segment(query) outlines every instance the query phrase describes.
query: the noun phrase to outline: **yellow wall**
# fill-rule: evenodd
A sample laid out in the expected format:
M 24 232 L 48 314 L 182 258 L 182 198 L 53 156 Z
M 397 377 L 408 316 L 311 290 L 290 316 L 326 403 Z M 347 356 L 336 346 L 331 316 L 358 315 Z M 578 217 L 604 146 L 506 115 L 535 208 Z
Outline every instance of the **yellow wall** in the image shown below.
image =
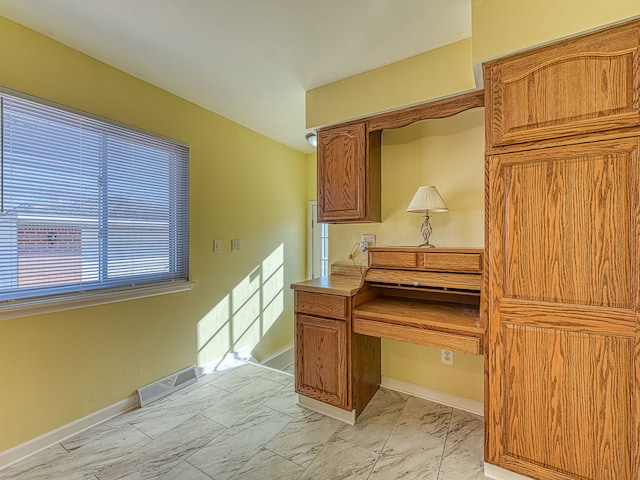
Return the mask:
M 407 59 L 311 90 L 306 92 L 306 122 L 309 129 L 404 106 L 475 88 L 471 58 L 471 39 L 465 39 L 437 49 L 426 52 Z
M 15 89 L 190 143 L 190 262 L 191 278 L 198 283 L 188 292 L 17 319 L 0 321 L 0 452 L 132 395 L 137 388 L 187 366 L 206 364 L 235 347 L 254 346 L 254 354 L 260 359 L 283 350 L 293 343 L 293 303 L 289 284 L 304 278 L 307 157 L 236 124 L 0 17 L 0 85 Z M 223 253 L 212 254 L 212 239 L 223 240 Z M 242 250 L 230 253 L 230 239 L 242 239 Z
M 307 175 L 306 179 L 307 183 L 307 198 L 309 201 L 313 201 L 317 199 L 317 177 L 316 154 L 314 153 L 307 155 L 306 159 L 307 163 Z
M 635 16 L 640 14 L 640 2 L 635 0 L 497 0 L 472 0 L 472 16 L 473 62 L 481 62 L 519 50 L 595 28 Z

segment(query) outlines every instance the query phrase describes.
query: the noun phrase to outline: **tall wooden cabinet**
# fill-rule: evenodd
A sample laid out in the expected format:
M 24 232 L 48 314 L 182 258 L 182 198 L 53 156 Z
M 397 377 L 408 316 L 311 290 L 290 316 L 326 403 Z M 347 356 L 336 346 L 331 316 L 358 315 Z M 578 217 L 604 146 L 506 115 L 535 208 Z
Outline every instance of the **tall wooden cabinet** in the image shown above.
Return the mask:
M 640 23 L 634 22 L 488 63 L 484 66 L 487 122 L 487 236 L 489 329 L 487 346 L 486 461 L 537 479 L 640 479 L 640 273 L 640 190 L 639 67 Z

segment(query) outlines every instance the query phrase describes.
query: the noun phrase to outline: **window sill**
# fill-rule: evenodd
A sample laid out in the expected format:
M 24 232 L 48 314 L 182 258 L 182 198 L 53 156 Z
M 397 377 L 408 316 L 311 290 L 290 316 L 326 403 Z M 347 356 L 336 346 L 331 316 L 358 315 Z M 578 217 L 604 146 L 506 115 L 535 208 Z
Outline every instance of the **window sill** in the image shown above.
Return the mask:
M 159 295 L 182 292 L 191 290 L 196 282 L 184 280 L 167 283 L 160 283 L 143 286 L 86 292 L 59 296 L 42 299 L 10 302 L 0 306 L 0 320 L 4 320 L 79 308 L 142 298 Z

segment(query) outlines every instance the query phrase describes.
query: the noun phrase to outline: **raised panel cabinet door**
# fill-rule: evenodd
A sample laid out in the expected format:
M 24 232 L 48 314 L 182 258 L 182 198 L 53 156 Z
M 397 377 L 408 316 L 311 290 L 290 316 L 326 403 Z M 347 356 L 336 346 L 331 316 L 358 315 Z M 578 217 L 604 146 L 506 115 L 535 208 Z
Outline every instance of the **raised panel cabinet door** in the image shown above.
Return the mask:
M 489 353 L 486 358 L 488 377 L 488 407 L 485 456 L 486 461 L 531 477 L 542 479 L 638 479 L 638 434 L 639 430 L 638 361 L 638 243 L 640 238 L 638 138 L 630 138 L 551 148 L 488 157 L 488 185 Z
M 494 147 L 532 141 L 640 125 L 640 76 L 638 60 L 640 22 L 635 22 L 593 33 L 484 64 L 486 92 L 487 146 L 490 151 Z
M 340 320 L 332 320 L 303 315 L 296 315 L 296 359 L 295 374 L 296 392 L 341 408 L 349 409 L 347 363 L 348 354 L 347 347 L 347 322 Z
M 366 220 L 367 214 L 367 180 L 366 157 L 367 153 L 366 140 L 366 127 L 364 123 L 359 123 L 320 131 L 318 135 L 318 222 L 332 222 Z

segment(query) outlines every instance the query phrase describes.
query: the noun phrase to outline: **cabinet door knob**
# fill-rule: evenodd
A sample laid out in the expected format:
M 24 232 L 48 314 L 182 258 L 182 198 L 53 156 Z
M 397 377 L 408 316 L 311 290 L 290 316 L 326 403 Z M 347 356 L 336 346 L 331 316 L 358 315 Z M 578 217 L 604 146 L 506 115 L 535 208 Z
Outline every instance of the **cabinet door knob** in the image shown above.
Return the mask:
M 414 281 L 413 284 L 413 286 L 417 287 L 419 286 L 419 282 L 418 281 Z

